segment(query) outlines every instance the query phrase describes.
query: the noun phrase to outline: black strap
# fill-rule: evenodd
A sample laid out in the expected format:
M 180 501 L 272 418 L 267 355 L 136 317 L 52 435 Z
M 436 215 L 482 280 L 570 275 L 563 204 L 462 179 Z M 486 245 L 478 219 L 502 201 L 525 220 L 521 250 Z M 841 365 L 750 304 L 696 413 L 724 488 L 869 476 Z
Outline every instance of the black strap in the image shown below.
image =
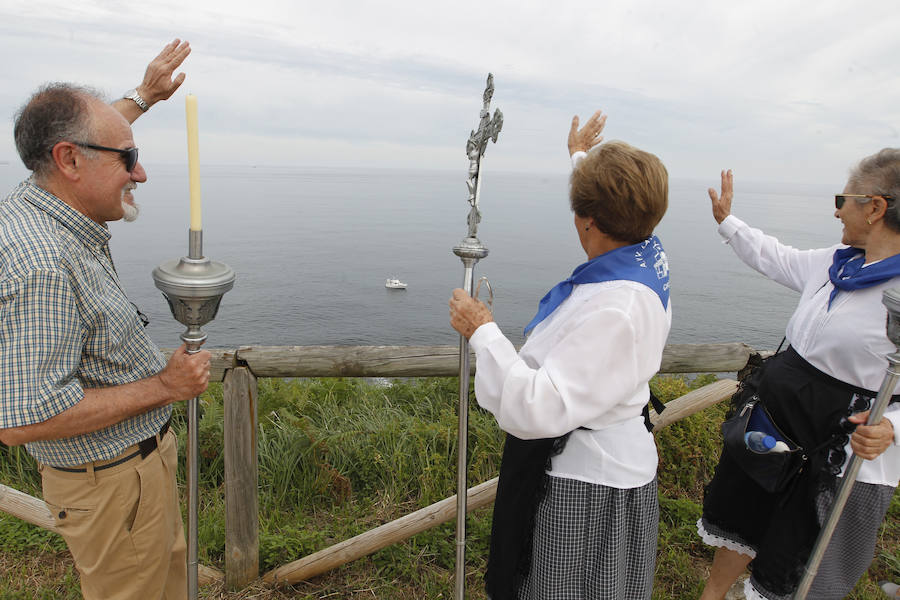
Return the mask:
M 649 403 L 643 407 L 642 414 L 645 426 L 649 432 L 653 432 L 654 426 L 650 419 L 649 408 L 651 405 L 658 416 L 662 414 L 665 409 L 665 404 L 657 398 L 651 388 L 650 392 Z
M 783 336 L 783 337 L 780 343 L 775 352 L 775 354 L 778 354 L 781 350 L 786 340 L 786 336 Z

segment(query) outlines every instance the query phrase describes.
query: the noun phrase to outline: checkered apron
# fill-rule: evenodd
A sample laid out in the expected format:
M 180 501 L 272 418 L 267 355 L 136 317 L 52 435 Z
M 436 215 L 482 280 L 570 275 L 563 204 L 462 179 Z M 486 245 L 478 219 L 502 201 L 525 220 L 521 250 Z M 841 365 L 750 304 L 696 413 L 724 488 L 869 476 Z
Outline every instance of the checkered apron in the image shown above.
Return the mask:
M 659 512 L 656 480 L 638 488 L 620 489 L 565 478 L 547 476 L 545 496 L 538 506 L 535 521 L 531 570 L 519 593 L 519 600 L 626 600 L 650 598 L 654 576 Z

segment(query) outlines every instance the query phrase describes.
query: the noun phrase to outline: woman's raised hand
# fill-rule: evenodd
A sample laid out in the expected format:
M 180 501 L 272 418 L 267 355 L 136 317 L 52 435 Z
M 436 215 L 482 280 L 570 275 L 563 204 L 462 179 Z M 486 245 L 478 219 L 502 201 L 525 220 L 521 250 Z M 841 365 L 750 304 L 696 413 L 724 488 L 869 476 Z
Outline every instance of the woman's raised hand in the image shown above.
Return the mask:
M 579 118 L 576 114 L 573 118 L 568 138 L 568 148 L 570 156 L 578 151 L 588 152 L 592 148 L 604 139 L 600 134 L 604 128 L 607 116 L 603 114 L 601 110 L 597 110 L 587 121 L 584 126 L 579 129 Z
M 468 340 L 477 328 L 486 323 L 493 321 L 493 316 L 489 308 L 482 302 L 474 299 L 462 289 L 458 288 L 453 290 L 452 296 L 449 301 L 451 326 Z
M 721 223 L 731 212 L 731 208 L 733 196 L 733 174 L 730 169 L 721 171 L 721 197 L 714 188 L 709 188 L 708 193 L 712 203 L 712 212 L 717 223 Z

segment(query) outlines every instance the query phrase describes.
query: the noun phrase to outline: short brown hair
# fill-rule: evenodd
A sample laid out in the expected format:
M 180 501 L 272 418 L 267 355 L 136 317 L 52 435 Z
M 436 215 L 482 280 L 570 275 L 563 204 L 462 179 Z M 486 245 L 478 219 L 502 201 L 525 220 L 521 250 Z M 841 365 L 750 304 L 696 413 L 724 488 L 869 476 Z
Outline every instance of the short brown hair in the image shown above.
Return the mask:
M 668 201 L 668 175 L 666 169 L 658 157 L 620 141 L 614 141 L 599 146 L 580 162 L 571 175 L 570 200 L 572 210 L 581 218 L 592 217 L 598 229 L 616 240 L 631 243 L 638 243 L 649 237 L 666 212 Z
M 39 89 L 19 111 L 15 119 L 14 136 L 18 152 L 25 166 L 40 178 L 47 175 L 52 165 L 51 149 L 60 141 L 89 141 L 93 136 L 94 126 L 89 108 L 90 99 L 102 100 L 98 92 L 89 88 L 66 83 L 48 83 Z

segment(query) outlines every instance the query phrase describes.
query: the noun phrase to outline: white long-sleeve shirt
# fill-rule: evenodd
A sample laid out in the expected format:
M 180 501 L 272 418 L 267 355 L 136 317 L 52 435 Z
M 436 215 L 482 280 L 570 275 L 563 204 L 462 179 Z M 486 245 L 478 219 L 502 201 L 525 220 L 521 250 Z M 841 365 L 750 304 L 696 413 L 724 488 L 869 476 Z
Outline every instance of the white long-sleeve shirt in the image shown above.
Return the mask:
M 479 404 L 494 415 L 502 429 L 522 439 L 548 438 L 572 432 L 564 451 L 552 459 L 551 476 L 565 477 L 620 488 L 631 488 L 647 484 L 654 479 L 658 460 L 653 436 L 645 428 L 641 413 L 649 398 L 648 380 L 658 371 L 671 322 L 671 306 L 665 310 L 657 294 L 643 284 L 622 280 L 576 285 L 572 293 L 552 314 L 536 326 L 519 353 L 493 322 L 480 326 L 469 339 L 477 360 L 475 391 Z
M 802 251 L 783 244 L 730 214 L 718 227 L 719 233 L 742 261 L 767 277 L 801 294 L 800 301 L 787 326 L 785 337 L 798 354 L 818 369 L 844 382 L 876 392 L 880 389 L 887 365 L 886 355 L 897 351 L 886 335 L 886 310 L 881 301 L 884 290 L 900 285 L 900 278 L 895 278 L 881 284 L 849 292 L 839 291 L 828 310 L 828 300 L 834 288 L 829 279 L 828 270 L 832 263 L 834 251 L 845 246 L 838 245 L 828 248 Z M 863 461 L 857 480 L 867 483 L 896 486 L 900 477 L 900 406 L 896 403 L 888 407 L 885 415 L 894 425 L 894 444 L 876 459 Z M 852 451 L 848 443 L 845 449 L 849 457 Z

